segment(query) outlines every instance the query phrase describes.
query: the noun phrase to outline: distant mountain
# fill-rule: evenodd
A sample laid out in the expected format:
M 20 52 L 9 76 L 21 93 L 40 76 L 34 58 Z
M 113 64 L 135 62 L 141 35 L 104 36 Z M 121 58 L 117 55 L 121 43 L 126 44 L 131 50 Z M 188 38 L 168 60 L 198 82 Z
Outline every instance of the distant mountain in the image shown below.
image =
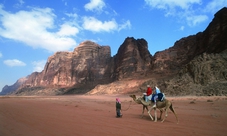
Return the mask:
M 109 46 L 101 46 L 93 42 L 89 41 L 82 42 L 79 46 L 75 48 L 73 52 L 58 52 L 48 58 L 47 62 L 43 71 L 39 73 L 37 72 L 28 76 L 27 80 L 22 83 L 13 93 L 17 95 L 51 95 L 74 94 L 84 93 L 91 94 L 109 94 L 130 93 L 134 92 L 141 93 L 141 89 L 145 89 L 146 84 L 153 86 L 158 85 L 167 95 L 226 95 L 227 93 L 226 86 L 227 88 L 227 59 L 226 55 L 227 43 L 227 8 L 225 7 L 216 13 L 213 20 L 204 31 L 181 39 L 175 42 L 174 46 L 168 49 L 158 52 L 153 57 L 148 50 L 148 42 L 144 39 L 135 39 L 132 37 L 127 37 L 124 42 L 120 46 L 116 55 L 111 57 L 111 50 Z
M 5 85 L 0 93 L 0 95 L 5 95 L 10 94 L 16 91 L 27 79 L 28 78 L 24 77 L 19 79 L 16 81 L 17 82 L 10 86 L 6 85 Z

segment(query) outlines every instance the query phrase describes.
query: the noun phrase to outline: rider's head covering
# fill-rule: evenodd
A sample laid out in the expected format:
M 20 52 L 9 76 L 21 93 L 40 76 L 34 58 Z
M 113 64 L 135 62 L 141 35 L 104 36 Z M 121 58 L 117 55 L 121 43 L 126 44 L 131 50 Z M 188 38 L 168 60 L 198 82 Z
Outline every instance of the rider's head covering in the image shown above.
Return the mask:
M 120 99 L 118 98 L 116 98 L 116 101 L 120 103 Z
M 147 87 L 150 87 L 150 85 L 147 85 Z

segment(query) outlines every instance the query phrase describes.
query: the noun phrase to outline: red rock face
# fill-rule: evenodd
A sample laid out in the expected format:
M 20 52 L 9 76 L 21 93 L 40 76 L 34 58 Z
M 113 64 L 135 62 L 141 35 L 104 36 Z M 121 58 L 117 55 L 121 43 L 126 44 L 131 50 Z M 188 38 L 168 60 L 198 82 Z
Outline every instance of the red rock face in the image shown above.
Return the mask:
M 63 88 L 61 87 L 69 87 L 79 85 L 83 85 L 92 87 L 99 83 L 108 83 L 112 81 L 111 76 L 111 67 L 112 69 L 110 46 L 101 46 L 93 42 L 89 41 L 85 41 L 75 48 L 74 52 L 58 52 L 53 55 L 49 57 L 43 71 L 40 73 L 34 73 L 30 75 L 28 79 L 23 85 L 23 87 L 33 87 L 38 86 Z

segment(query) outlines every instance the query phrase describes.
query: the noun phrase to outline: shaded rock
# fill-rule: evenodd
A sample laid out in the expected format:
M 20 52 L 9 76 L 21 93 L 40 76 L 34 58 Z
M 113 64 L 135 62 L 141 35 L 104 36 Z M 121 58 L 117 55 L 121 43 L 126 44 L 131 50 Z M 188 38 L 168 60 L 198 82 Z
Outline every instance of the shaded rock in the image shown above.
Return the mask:
M 227 37 L 226 39 L 227 31 L 227 8 L 225 7 L 216 13 L 214 18 L 210 24 L 208 26 L 204 32 L 200 32 L 195 35 L 188 36 L 183 38 L 178 41 L 175 42 L 174 46 L 166 50 L 155 53 L 152 64 L 152 69 L 157 73 L 177 73 L 180 68 L 190 62 L 195 57 L 204 53 L 209 53 L 207 54 L 215 53 L 219 53 L 226 49 L 227 49 Z
M 176 76 L 172 79 L 163 83 L 165 87 L 162 89 L 169 90 L 166 92 L 170 95 L 199 95 L 197 96 L 206 95 L 227 95 L 227 89 L 226 91 L 227 84 L 227 80 L 226 75 L 227 71 L 226 66 L 227 68 L 227 59 L 226 57 L 227 53 L 227 49 L 219 54 L 207 54 L 205 53 L 195 58 L 181 69 L 178 74 L 177 76 Z
M 142 75 L 145 76 L 147 71 L 150 71 L 150 65 L 152 57 L 149 51 L 148 50 L 148 45 L 146 40 L 142 39 L 137 39 L 137 40 L 132 37 L 127 37 L 129 38 L 126 38 L 122 45 L 120 47 L 117 53 L 114 57 L 114 62 L 115 66 L 114 69 L 114 73 L 115 79 L 120 80 L 126 78 L 138 76 Z

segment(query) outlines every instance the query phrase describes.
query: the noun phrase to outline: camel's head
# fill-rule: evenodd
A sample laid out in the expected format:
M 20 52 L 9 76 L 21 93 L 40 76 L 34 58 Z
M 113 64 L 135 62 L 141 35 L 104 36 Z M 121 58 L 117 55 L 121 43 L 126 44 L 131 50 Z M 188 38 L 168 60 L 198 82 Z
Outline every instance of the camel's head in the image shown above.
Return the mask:
M 133 95 L 128 95 L 132 98 L 133 98 L 134 101 L 139 104 L 143 104 L 141 102 L 142 99 L 143 101 L 143 97 L 138 97 L 137 99 L 136 95 L 132 94 Z
M 136 99 L 136 95 L 133 94 L 128 96 L 132 97 L 130 98 Z

